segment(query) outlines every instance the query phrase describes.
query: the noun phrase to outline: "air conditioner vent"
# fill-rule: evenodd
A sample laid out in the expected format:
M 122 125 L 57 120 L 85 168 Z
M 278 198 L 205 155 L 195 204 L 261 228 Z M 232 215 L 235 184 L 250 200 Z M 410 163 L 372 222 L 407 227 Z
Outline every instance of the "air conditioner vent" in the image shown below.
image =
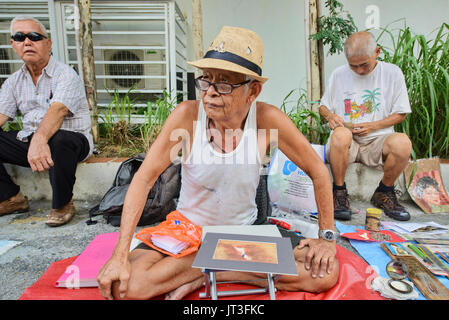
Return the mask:
M 112 76 L 140 76 L 144 75 L 144 66 L 141 64 L 134 64 L 111 64 L 107 65 L 108 70 L 108 74 Z M 110 57 L 110 61 L 141 61 L 142 59 L 135 53 L 131 51 L 127 50 L 120 50 L 114 52 Z M 125 88 L 131 87 L 141 81 L 143 79 L 129 78 L 123 78 L 115 79 L 115 78 L 111 80 L 119 86 Z

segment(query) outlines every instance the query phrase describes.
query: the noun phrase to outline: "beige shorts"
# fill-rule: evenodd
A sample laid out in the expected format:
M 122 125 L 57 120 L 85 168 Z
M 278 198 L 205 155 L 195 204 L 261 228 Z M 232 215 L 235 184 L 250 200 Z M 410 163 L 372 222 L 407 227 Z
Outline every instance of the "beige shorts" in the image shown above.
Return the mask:
M 353 139 L 349 150 L 349 154 L 348 163 L 361 163 L 369 167 L 372 167 L 379 170 L 383 170 L 383 157 L 382 153 L 383 147 L 385 141 L 390 135 L 395 133 L 388 133 L 390 134 L 381 135 L 377 137 L 365 144 L 360 144 Z M 325 147 L 326 149 L 326 162 L 329 163 L 330 155 L 330 136 Z

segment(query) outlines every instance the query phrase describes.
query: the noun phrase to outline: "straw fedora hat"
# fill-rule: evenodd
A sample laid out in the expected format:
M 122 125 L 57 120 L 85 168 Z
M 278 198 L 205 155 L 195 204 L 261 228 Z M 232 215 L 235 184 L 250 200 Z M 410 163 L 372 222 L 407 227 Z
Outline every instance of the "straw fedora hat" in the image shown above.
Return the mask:
M 261 38 L 254 32 L 244 28 L 224 26 L 215 39 L 202 59 L 188 63 L 200 69 L 209 68 L 226 70 L 247 75 L 263 83 L 269 79 L 262 76 L 264 49 Z

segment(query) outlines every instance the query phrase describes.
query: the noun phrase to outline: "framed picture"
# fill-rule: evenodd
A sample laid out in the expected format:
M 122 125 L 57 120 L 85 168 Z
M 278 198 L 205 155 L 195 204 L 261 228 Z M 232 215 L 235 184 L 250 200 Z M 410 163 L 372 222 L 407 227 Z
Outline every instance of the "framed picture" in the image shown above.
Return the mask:
M 280 274 L 297 275 L 297 269 L 290 240 L 291 239 L 279 237 L 259 236 L 240 234 L 233 234 L 208 232 L 205 237 L 193 263 L 191 267 L 201 268 L 211 270 L 258 272 L 265 273 Z
M 415 162 L 411 162 L 404 171 L 407 189 L 414 202 L 426 213 L 430 213 L 449 212 L 449 197 L 443 184 L 441 175 L 439 159 L 437 158 L 433 158 L 431 159 L 420 159 Z

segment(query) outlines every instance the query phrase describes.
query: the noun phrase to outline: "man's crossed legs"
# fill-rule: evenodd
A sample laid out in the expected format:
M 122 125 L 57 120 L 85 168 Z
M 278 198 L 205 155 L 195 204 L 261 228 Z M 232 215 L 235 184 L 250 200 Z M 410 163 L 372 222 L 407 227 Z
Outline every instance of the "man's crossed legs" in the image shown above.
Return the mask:
M 52 208 L 46 225 L 53 226 L 58 226 L 67 222 L 73 217 L 75 210 L 72 200 L 72 193 L 75 180 L 75 174 L 78 162 L 82 161 L 87 155 L 89 151 L 89 144 L 87 138 L 82 134 L 59 129 L 48 142 L 54 164 L 49 171 L 50 183 L 53 191 L 52 204 Z M 4 167 L 3 163 L 7 163 L 14 164 L 25 167 L 30 167 L 27 157 L 30 142 L 23 142 L 16 139 L 17 131 L 6 132 L 0 131 L 0 174 L 0 216 L 17 212 L 27 211 L 29 207 L 27 198 L 23 196 L 20 191 L 20 187 L 14 183 Z
M 112 282 L 112 294 L 115 299 L 149 299 L 164 294 L 167 299 L 179 300 L 191 292 L 203 286 L 204 277 L 200 269 L 191 267 L 196 255 L 195 253 L 179 258 L 168 256 L 147 247 L 139 246 L 130 253 L 129 260 L 131 267 L 130 277 L 127 284 L 127 290 L 125 296 L 120 296 L 120 281 Z M 312 277 L 312 269 L 305 269 L 306 256 L 309 250 L 307 246 L 300 249 L 296 245 L 293 250 L 299 276 L 281 276 L 274 286 L 279 290 L 294 291 L 321 292 L 331 289 L 336 283 L 339 275 L 339 268 L 338 261 L 334 260 L 331 273 L 320 276 Z M 217 281 L 238 281 L 243 283 L 249 280 L 262 280 L 250 284 L 267 287 L 266 274 L 251 273 L 247 272 L 224 271 L 215 273 Z M 100 283 L 100 287 L 107 284 Z

